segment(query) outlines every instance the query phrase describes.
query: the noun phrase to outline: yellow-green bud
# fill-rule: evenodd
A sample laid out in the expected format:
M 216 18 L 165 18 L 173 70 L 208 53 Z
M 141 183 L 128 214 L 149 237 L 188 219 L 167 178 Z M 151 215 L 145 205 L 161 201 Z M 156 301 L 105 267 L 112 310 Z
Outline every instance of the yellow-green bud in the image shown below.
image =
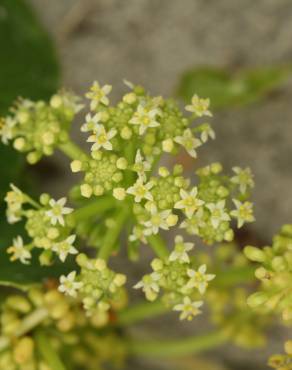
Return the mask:
M 263 262 L 266 260 L 266 256 L 264 252 L 258 248 L 251 246 L 246 246 L 244 249 L 244 253 L 248 259 L 249 259 L 252 261 L 259 262 Z
M 167 139 L 162 142 L 162 147 L 163 151 L 168 153 L 172 151 L 174 146 L 173 140 L 171 139 Z
M 72 172 L 75 173 L 80 172 L 82 168 L 82 162 L 79 160 L 73 160 L 70 165 L 71 167 Z
M 116 163 L 117 168 L 123 170 L 125 170 L 127 167 L 128 163 L 126 159 L 126 158 L 121 157 L 121 158 L 118 159 Z
M 87 198 L 90 198 L 93 192 L 93 191 L 92 187 L 88 184 L 82 184 L 80 187 L 81 195 Z
M 125 199 L 126 195 L 126 190 L 123 188 L 115 188 L 113 191 L 113 195 L 116 199 L 121 201 Z

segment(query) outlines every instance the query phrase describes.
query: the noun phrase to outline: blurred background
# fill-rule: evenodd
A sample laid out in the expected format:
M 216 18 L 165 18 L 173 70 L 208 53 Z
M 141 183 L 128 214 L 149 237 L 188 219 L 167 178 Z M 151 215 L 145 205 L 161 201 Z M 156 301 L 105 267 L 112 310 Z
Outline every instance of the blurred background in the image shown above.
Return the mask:
M 217 135 L 216 141 L 210 143 L 200 151 L 198 166 L 219 160 L 227 170 L 235 165 L 252 167 L 256 184 L 254 194 L 256 222 L 238 237 L 269 243 L 272 236 L 283 223 L 291 223 L 292 209 L 292 78 L 292 0 L 180 0 L 14 0 L 0 0 L 0 114 L 5 114 L 11 101 L 20 95 L 34 99 L 47 98 L 61 85 L 83 96 L 94 79 L 113 85 L 112 98 L 117 98 L 126 90 L 121 80 L 125 78 L 135 83 L 144 85 L 152 94 L 178 97 L 183 102 L 190 99 L 194 92 L 211 99 L 211 108 L 214 113 L 212 123 Z M 35 180 L 30 184 L 22 158 L 0 144 L 0 191 L 2 199 L 10 181 L 22 181 L 24 185 L 48 191 L 57 196 L 64 194 L 72 184 L 73 178 L 68 170 L 68 161 L 60 154 L 44 160 L 37 166 L 29 169 Z M 228 347 L 212 352 L 209 366 L 192 357 L 184 360 L 184 369 L 263 369 L 269 354 L 280 350 L 285 333 L 277 329 L 273 334 L 270 347 L 259 351 L 244 351 Z M 141 335 L 158 337 L 190 334 L 203 327 L 199 320 L 182 325 L 170 316 L 130 330 Z M 128 369 L 172 369 L 175 364 L 164 361 L 134 360 Z M 3 220 L 3 205 L 1 205 L 0 244 L 2 252 L 15 231 L 7 229 Z M 80 121 L 75 122 L 72 129 L 75 140 L 83 146 L 85 141 L 79 132 Z M 131 266 L 134 275 L 140 276 L 145 267 L 141 261 L 137 266 Z M 179 158 L 190 171 L 194 170 L 185 157 Z M 5 266 L 2 258 L 1 272 Z

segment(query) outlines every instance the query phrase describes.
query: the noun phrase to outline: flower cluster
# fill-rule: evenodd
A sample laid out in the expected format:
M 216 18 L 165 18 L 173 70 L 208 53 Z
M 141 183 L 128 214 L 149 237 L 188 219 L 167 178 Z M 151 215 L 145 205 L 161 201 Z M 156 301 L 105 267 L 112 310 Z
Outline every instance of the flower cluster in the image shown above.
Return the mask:
M 39 333 L 45 338 L 46 347 L 55 347 L 60 357 L 66 358 L 66 366 L 73 368 L 86 366 L 87 369 L 100 369 L 103 364 L 109 361 L 119 363 L 124 360 L 125 354 L 124 346 L 114 332 L 109 330 L 98 333 L 97 329 L 104 324 L 104 319 L 98 312 L 88 318 L 77 301 L 63 295 L 54 288 L 49 289 L 33 287 L 29 289 L 28 294 L 12 294 L 2 301 L 0 313 L 0 344 L 1 348 L 0 357 L 0 368 L 10 370 L 52 370 L 40 348 Z
M 184 242 L 182 236 L 176 236 L 174 248 L 168 257 L 164 259 L 155 258 L 151 264 L 153 271 L 152 273 L 144 276 L 141 281 L 134 286 L 137 289 L 141 288 L 145 294 L 146 298 L 151 301 L 157 300 L 161 289 L 163 292 L 163 299 L 168 305 L 172 306 L 174 311 L 179 311 L 181 320 L 186 319 L 190 320 L 195 316 L 201 313 L 200 308 L 203 304 L 201 298 L 205 293 L 209 283 L 216 276 L 213 274 L 207 274 L 207 268 L 205 264 L 198 266 L 192 261 L 188 253 L 194 247 L 193 243 Z
M 270 357 L 269 360 L 268 365 L 273 368 L 279 370 L 291 370 L 292 368 L 292 340 L 290 340 L 285 343 L 285 354 L 277 354 Z
M 288 324 L 292 322 L 292 298 L 291 293 L 292 271 L 292 225 L 284 225 L 279 234 L 276 235 L 273 240 L 272 246 L 267 246 L 262 249 L 255 247 L 247 246 L 244 251 L 246 256 L 251 260 L 262 264 L 255 270 L 255 275 L 261 282 L 260 290 L 249 297 L 248 304 L 252 307 L 256 307 L 261 309 L 265 312 L 271 312 L 280 313 L 284 322 Z
M 11 185 L 12 190 L 8 192 L 6 197 L 7 207 L 7 217 L 9 222 L 13 223 L 26 218 L 25 227 L 28 235 L 31 240 L 25 245 L 21 236 L 18 236 L 13 240 L 13 244 L 7 250 L 11 257 L 11 261 L 19 260 L 23 263 L 29 263 L 32 256 L 31 251 L 35 247 L 43 250 L 39 257 L 41 264 L 47 265 L 50 264 L 54 253 L 56 253 L 60 260 L 64 262 L 69 254 L 77 254 L 78 252 L 74 245 L 76 235 L 71 233 L 74 223 L 70 222 L 68 215 L 74 210 L 66 206 L 66 198 L 62 198 L 57 201 L 53 199 L 47 194 L 42 194 L 37 202 L 32 199 L 27 195 L 13 185 Z
M 126 282 L 126 276 L 122 274 L 114 272 L 108 268 L 105 260 L 99 258 L 97 259 L 90 259 L 84 254 L 79 254 L 76 260 L 81 269 L 79 274 L 77 276 L 75 271 L 70 272 L 68 276 L 61 276 L 59 290 L 69 296 L 82 300 L 83 305 L 88 315 L 92 315 L 98 312 L 100 316 L 104 317 L 106 322 L 108 320 L 109 310 L 117 302 L 125 302 L 125 291 L 122 287 Z
M 8 144 L 9 141 L 13 141 L 13 145 L 16 150 L 27 153 L 27 161 L 32 164 L 37 162 L 43 155 L 51 155 L 56 147 L 68 140 L 68 130 L 75 115 L 82 107 L 77 97 L 67 92 L 63 91 L 52 97 L 48 104 L 42 101 L 34 102 L 29 100 L 19 99 L 11 110 L 11 114 L 0 121 L 0 138 L 4 144 Z

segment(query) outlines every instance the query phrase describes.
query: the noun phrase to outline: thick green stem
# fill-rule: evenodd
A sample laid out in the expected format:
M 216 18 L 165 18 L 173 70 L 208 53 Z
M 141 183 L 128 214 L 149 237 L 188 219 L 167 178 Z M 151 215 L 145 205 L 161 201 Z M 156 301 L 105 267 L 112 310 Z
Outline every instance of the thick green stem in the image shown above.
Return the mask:
M 129 213 L 129 208 L 126 207 L 117 209 L 114 220 L 115 222 L 114 226 L 111 228 L 109 228 L 104 238 L 102 247 L 100 249 L 98 256 L 103 259 L 108 260 L 114 248 L 121 231 L 125 223 Z
M 60 359 L 58 354 L 51 344 L 44 332 L 45 331 L 39 331 L 35 334 L 35 338 L 37 346 L 37 347 L 43 358 L 52 370 L 66 370 L 65 366 L 64 365 Z
M 68 141 L 68 142 L 61 144 L 59 144 L 58 148 L 71 159 L 76 160 L 89 159 L 88 155 L 77 145 L 71 141 Z
M 84 206 L 79 208 L 80 209 L 76 209 L 72 215 L 75 221 L 81 221 L 101 214 L 110 209 L 114 208 L 116 204 L 116 200 L 111 196 L 102 196 L 90 202 Z
M 169 252 L 162 237 L 158 234 L 156 235 L 150 235 L 147 239 L 151 247 L 158 257 L 163 259 L 168 257 L 169 256 Z
M 130 325 L 145 319 L 160 315 L 170 310 L 164 303 L 158 300 L 154 302 L 145 302 L 134 305 L 127 308 L 120 312 L 118 316 L 118 323 L 123 326 Z
M 162 357 L 175 357 L 198 353 L 221 345 L 227 340 L 226 336 L 219 332 L 213 332 L 203 335 L 179 339 L 173 340 L 158 340 L 146 342 L 145 340 L 141 341 L 133 340 L 133 342 L 128 343 L 130 353 L 141 356 Z

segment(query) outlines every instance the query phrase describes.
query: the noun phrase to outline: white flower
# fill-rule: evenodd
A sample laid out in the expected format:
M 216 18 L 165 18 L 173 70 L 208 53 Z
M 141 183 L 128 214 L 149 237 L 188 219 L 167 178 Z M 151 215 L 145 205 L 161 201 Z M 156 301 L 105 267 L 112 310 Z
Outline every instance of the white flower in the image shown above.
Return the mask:
M 99 112 L 93 116 L 89 113 L 87 114 L 85 118 L 86 122 L 81 126 L 81 131 L 83 132 L 94 131 L 95 128 L 99 123 L 101 119 L 102 114 L 103 113 Z
M 160 112 L 159 108 L 154 108 L 150 109 L 141 104 L 139 104 L 136 111 L 133 116 L 129 122 L 131 124 L 135 125 L 139 125 L 139 135 L 143 135 L 148 128 L 151 127 L 156 127 L 160 126 L 160 122 L 156 121 L 156 116 L 161 113 Z
M 145 245 L 147 242 L 147 241 L 144 234 L 142 229 L 136 226 L 134 226 L 132 232 L 133 233 L 129 235 L 129 241 L 132 242 L 138 241 L 138 240 L 144 243 Z
M 190 261 L 189 257 L 187 253 L 189 251 L 193 249 L 194 245 L 193 243 L 184 242 L 183 237 L 179 235 L 175 237 L 175 246 L 174 251 L 170 254 L 169 259 L 169 261 L 173 261 L 177 260 L 181 263 L 189 263 Z
M 199 98 L 196 94 L 192 97 L 191 104 L 192 105 L 188 105 L 184 108 L 188 111 L 197 114 L 195 115 L 199 117 L 206 116 L 212 116 L 212 114 L 208 109 L 210 104 L 210 100 L 208 98 L 206 99 Z
M 247 168 L 243 169 L 239 167 L 233 167 L 233 171 L 235 172 L 236 176 L 232 177 L 231 180 L 232 183 L 239 185 L 240 192 L 244 194 L 245 194 L 247 190 L 250 186 L 251 189 L 254 185 L 253 176 L 251 171 L 250 168 Z
M 98 149 L 103 148 L 106 150 L 112 150 L 112 145 L 110 141 L 117 133 L 116 129 L 111 129 L 107 132 L 102 124 L 97 124 L 95 127 L 94 132 L 87 140 L 87 142 L 92 142 L 94 143 L 91 148 L 92 152 L 94 150 L 100 150 Z
M 214 279 L 216 275 L 212 274 L 206 274 L 206 272 L 207 268 L 205 264 L 199 267 L 197 271 L 190 269 L 188 269 L 187 273 L 190 278 L 190 279 L 186 286 L 187 290 L 196 287 L 200 293 L 200 294 L 204 294 L 208 286 L 208 282 Z
M 196 149 L 197 148 L 202 145 L 201 141 L 193 136 L 193 135 L 190 129 L 185 129 L 182 136 L 176 136 L 173 140 L 181 145 L 182 145 L 189 154 L 191 156 L 194 158 L 198 157 L 197 156 Z
M 164 229 L 162 230 L 167 230 L 169 229 L 169 225 L 167 221 L 168 218 L 171 214 L 171 210 L 165 210 L 161 212 L 158 212 L 158 210 L 154 203 L 150 207 L 150 219 L 144 223 L 145 228 L 146 226 L 146 230 L 144 230 L 144 234 L 147 236 L 152 234 L 156 234 L 159 232 L 159 228 Z
M 146 298 L 150 301 L 154 301 L 157 297 L 160 289 L 158 284 L 157 281 L 159 281 L 161 277 L 159 273 L 155 272 L 152 273 L 152 274 L 144 276 L 141 281 L 138 282 L 133 288 L 138 289 L 142 288 L 142 290 L 145 294 Z
M 99 104 L 100 103 L 101 103 L 107 106 L 109 104 L 109 100 L 107 96 L 111 91 L 113 86 L 109 85 L 105 85 L 101 87 L 97 81 L 95 81 L 91 87 L 89 92 L 84 95 L 89 99 L 91 99 L 90 106 L 90 110 L 95 110 Z
M 60 278 L 60 283 L 61 283 L 58 288 L 59 291 L 68 295 L 72 297 L 76 297 L 77 296 L 77 292 L 81 287 L 82 289 L 83 283 L 81 282 L 79 282 L 75 280 L 76 276 L 76 271 L 72 271 L 66 276 L 62 275 Z
M 151 165 L 149 161 L 143 159 L 143 157 L 141 154 L 140 150 L 138 148 L 135 158 L 135 162 L 133 166 L 133 170 L 138 173 L 139 176 L 143 177 L 144 181 L 145 179 L 145 172 L 150 171 L 151 169 Z
M 235 203 L 236 209 L 232 211 L 231 210 L 231 215 L 236 218 L 237 218 L 238 228 L 242 227 L 244 223 L 248 222 L 252 222 L 255 220 L 252 207 L 253 207 L 252 203 L 247 201 L 243 203 L 238 200 L 234 199 L 233 198 L 234 205 Z
M 64 262 L 68 255 L 69 254 L 76 254 L 79 252 L 78 251 L 73 245 L 74 242 L 76 238 L 76 235 L 70 235 L 69 237 L 64 240 L 53 245 L 52 250 L 56 252 L 58 255 L 61 261 Z
M 180 318 L 180 320 L 185 320 L 183 319 L 191 320 L 194 318 L 193 317 L 198 315 L 202 312 L 199 308 L 203 305 L 203 301 L 194 301 L 193 303 L 189 297 L 184 297 L 183 302 L 183 303 L 175 305 L 173 308 L 174 311 L 181 311 Z
M 12 139 L 13 137 L 13 129 L 16 124 L 16 120 L 11 117 L 8 117 L 3 120 L 3 123 L 1 119 L 0 121 L 0 134 L 3 144 L 8 144 L 8 141 Z
M 29 250 L 28 250 L 24 247 L 22 238 L 19 236 L 18 236 L 14 239 L 13 240 L 13 245 L 8 248 L 7 251 L 10 255 L 10 253 L 13 254 L 10 258 L 11 261 L 20 260 L 21 263 L 25 264 L 29 264 L 29 260 L 31 259 L 31 254 Z
M 181 200 L 175 203 L 174 208 L 179 209 L 183 209 L 185 213 L 188 218 L 191 218 L 196 211 L 204 204 L 204 201 L 203 201 L 196 197 L 198 192 L 197 187 L 193 187 L 193 188 L 190 193 L 189 193 L 183 189 L 180 190 L 180 194 Z
M 209 124 L 205 124 L 201 132 L 201 139 L 203 143 L 207 142 L 209 137 L 214 140 L 216 136 L 214 131 Z
M 217 229 L 222 221 L 228 221 L 230 220 L 230 216 L 225 211 L 225 200 L 222 200 L 216 203 L 210 203 L 206 205 L 206 209 L 207 208 L 210 210 L 211 214 L 211 223 L 214 228 Z
M 153 197 L 150 191 L 154 184 L 153 182 L 144 183 L 143 178 L 141 177 L 139 177 L 134 185 L 130 187 L 127 189 L 127 193 L 132 195 L 136 198 L 134 198 L 135 202 L 141 202 L 142 199 L 146 199 L 152 201 L 153 199 Z
M 46 210 L 46 214 L 50 219 L 51 225 L 55 225 L 59 222 L 64 227 L 65 223 L 63 215 L 65 215 L 70 214 L 73 210 L 74 209 L 68 207 L 64 207 L 64 206 L 66 202 L 66 198 L 64 197 L 56 201 L 52 198 L 49 202 L 49 204 L 51 208 L 47 212 Z
M 186 229 L 188 233 L 194 235 L 198 235 L 199 233 L 199 229 L 205 227 L 206 225 L 205 221 L 203 219 L 204 212 L 203 208 L 199 208 L 197 212 L 190 218 L 185 219 L 180 225 L 180 228 L 182 228 Z
M 22 191 L 12 184 L 10 184 L 10 186 L 12 190 L 7 193 L 5 199 L 7 203 L 7 209 L 6 214 L 8 222 L 12 224 L 20 220 L 21 218 L 22 204 L 23 204 L 25 200 L 25 196 L 22 192 Z

